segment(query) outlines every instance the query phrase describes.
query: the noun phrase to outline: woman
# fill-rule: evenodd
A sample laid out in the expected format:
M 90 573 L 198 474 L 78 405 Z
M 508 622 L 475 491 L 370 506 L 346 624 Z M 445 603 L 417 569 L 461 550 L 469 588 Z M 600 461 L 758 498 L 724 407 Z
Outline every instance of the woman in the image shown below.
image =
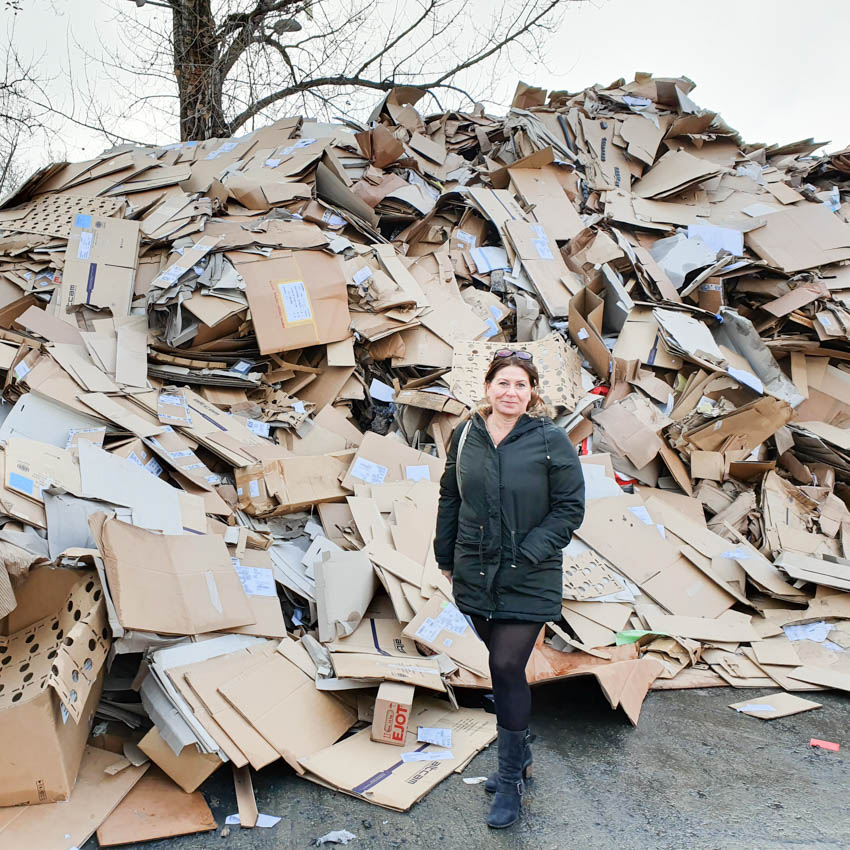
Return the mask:
M 442 479 L 434 549 L 438 566 L 452 582 L 456 604 L 470 619 L 489 651 L 489 661 L 498 725 L 498 771 L 485 786 L 495 793 L 487 824 L 495 829 L 510 826 L 518 820 L 526 770 L 531 764 L 528 724 L 532 700 L 524 669 L 544 622 L 561 617 L 562 581 L 562 550 L 584 516 L 584 482 L 578 458 L 564 430 L 552 423 L 536 390 L 540 377 L 529 352 L 502 348 L 496 352 L 485 376 L 486 404 L 453 434 Z

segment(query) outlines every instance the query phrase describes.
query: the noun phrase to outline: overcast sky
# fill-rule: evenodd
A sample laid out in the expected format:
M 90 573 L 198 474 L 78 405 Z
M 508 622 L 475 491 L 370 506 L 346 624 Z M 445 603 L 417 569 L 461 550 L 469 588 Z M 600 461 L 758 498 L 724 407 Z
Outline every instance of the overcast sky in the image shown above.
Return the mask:
M 549 61 L 544 65 L 529 59 L 500 75 L 499 99 L 509 101 L 517 79 L 552 89 L 579 90 L 594 83 L 609 83 L 621 76 L 631 81 L 636 71 L 647 71 L 659 76 L 689 76 L 698 86 L 691 96 L 700 106 L 716 110 L 750 142 L 787 142 L 814 136 L 819 141 L 832 141 L 827 150 L 850 145 L 850 111 L 848 107 L 846 34 L 850 31 L 850 2 L 842 0 L 708 0 L 700 3 L 683 0 L 583 0 L 567 10 L 560 31 L 550 44 Z M 116 43 L 111 12 L 102 0 L 25 0 L 25 10 L 16 17 L 15 44 L 37 58 L 53 77 L 53 91 L 67 95 L 60 69 L 69 62 L 79 64 L 74 43 L 96 49 L 98 36 L 106 43 Z M 71 159 L 89 158 L 104 149 L 103 139 L 88 131 L 68 125 L 60 142 Z M 154 142 L 173 141 L 177 135 L 177 127 L 163 127 Z M 486 14 L 495 0 L 469 0 Z M 97 68 L 89 63 L 88 74 L 97 81 Z M 132 0 L 124 0 L 128 10 L 136 11 Z M 104 80 L 104 96 L 114 95 Z

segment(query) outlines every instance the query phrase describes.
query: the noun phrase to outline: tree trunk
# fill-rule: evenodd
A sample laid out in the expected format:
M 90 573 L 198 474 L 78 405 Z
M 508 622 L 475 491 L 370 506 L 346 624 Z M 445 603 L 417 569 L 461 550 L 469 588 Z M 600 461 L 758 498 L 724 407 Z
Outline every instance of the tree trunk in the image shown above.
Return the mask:
M 173 6 L 174 69 L 179 91 L 181 141 L 198 140 L 229 136 L 229 132 L 222 108 L 222 82 L 219 70 L 219 46 L 216 37 L 211 0 L 183 0 Z

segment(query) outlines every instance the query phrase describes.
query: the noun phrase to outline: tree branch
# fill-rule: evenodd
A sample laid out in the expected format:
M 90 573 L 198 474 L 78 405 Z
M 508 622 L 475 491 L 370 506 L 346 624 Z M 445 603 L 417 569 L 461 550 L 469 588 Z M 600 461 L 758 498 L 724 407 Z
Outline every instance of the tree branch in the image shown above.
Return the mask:
M 404 38 L 411 33 L 422 24 L 436 7 L 436 0 L 430 0 L 420 16 L 406 29 L 399 33 L 397 37 L 388 43 L 377 53 L 361 65 L 354 74 L 355 77 L 360 77 L 367 68 L 386 54 Z

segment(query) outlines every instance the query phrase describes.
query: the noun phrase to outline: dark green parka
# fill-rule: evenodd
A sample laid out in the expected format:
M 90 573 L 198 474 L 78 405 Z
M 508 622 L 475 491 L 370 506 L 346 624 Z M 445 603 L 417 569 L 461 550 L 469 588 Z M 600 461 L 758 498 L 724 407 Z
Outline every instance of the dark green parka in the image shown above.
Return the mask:
M 498 619 L 543 622 L 560 618 L 562 593 L 562 550 L 581 523 L 584 515 L 584 483 L 580 462 L 564 430 L 547 418 L 522 415 L 508 435 L 496 447 L 480 414 L 474 414 L 461 454 L 460 474 L 462 496 L 458 489 L 456 459 L 462 424 L 454 432 L 441 482 L 434 551 L 440 569 L 452 571 L 454 599 L 462 612 Z

